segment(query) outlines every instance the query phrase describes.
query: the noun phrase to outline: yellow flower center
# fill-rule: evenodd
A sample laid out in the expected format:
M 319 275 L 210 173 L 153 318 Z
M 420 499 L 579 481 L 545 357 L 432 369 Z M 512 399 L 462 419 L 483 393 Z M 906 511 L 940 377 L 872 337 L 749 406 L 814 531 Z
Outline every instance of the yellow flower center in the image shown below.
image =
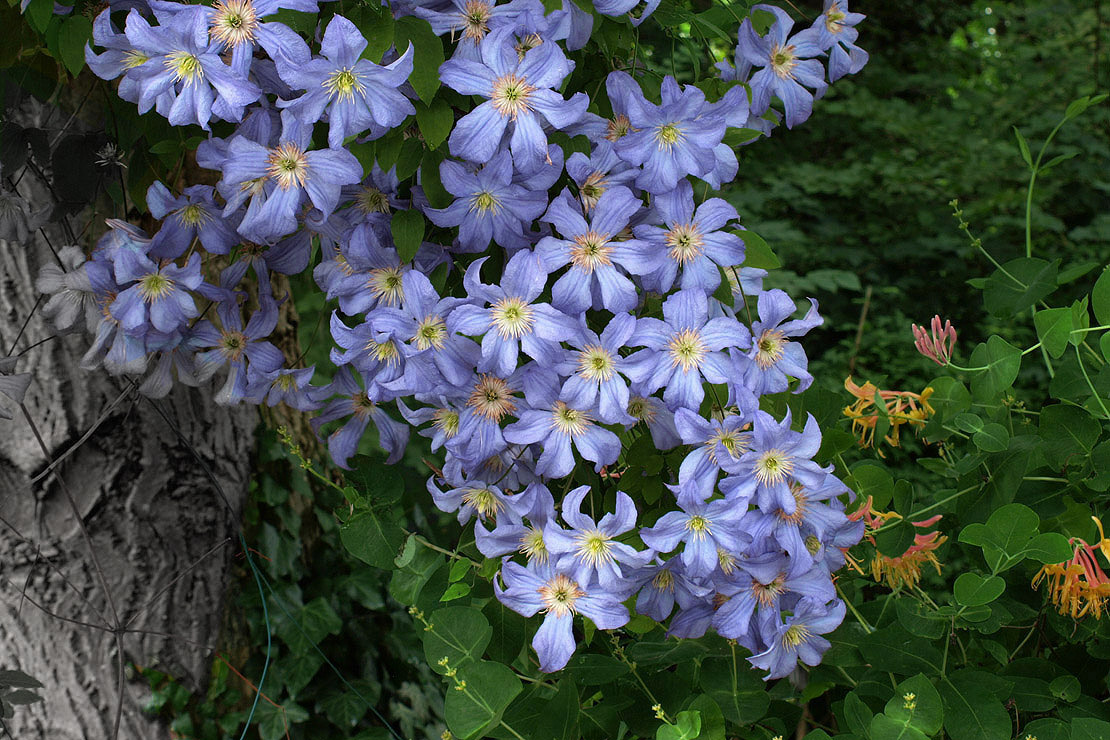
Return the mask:
M 762 453 L 757 459 L 754 472 L 757 479 L 762 485 L 775 485 L 782 481 L 793 472 L 794 465 L 792 459 L 779 449 L 771 449 Z
M 579 193 L 580 199 L 584 207 L 587 212 L 593 209 L 607 188 L 607 181 L 602 173 L 596 171 L 589 174 L 579 189 Z
M 618 114 L 612 119 L 608 121 L 606 138 L 611 141 L 615 141 L 635 130 L 631 125 L 630 120 L 625 114 Z
M 470 0 L 464 7 L 460 14 L 464 36 L 476 42 L 480 41 L 489 31 L 488 21 L 491 15 L 490 4 L 481 0 Z
M 494 108 L 504 117 L 508 117 L 513 120 L 521 113 L 531 110 L 530 97 L 535 88 L 526 82 L 525 78 L 509 73 L 499 78 L 494 81 L 491 99 Z
M 365 91 L 365 87 L 352 68 L 343 68 L 333 72 L 323 81 L 322 85 L 333 98 L 350 101 L 354 99 L 356 93 L 361 96 Z
M 673 574 L 670 570 L 664 568 L 657 572 L 652 581 L 653 588 L 659 591 L 673 591 L 675 580 Z
M 805 625 L 799 624 L 795 624 L 788 628 L 784 633 L 781 639 L 783 647 L 796 647 L 813 635 Z
M 245 335 L 241 332 L 230 332 L 226 331 L 222 333 L 220 343 L 220 350 L 225 357 L 232 361 L 238 361 L 241 357 L 247 345 L 248 341 Z
M 703 238 L 701 233 L 694 224 L 682 224 L 674 227 L 667 232 L 664 239 L 665 244 L 669 249 L 669 256 L 681 266 L 703 253 Z
M 714 464 L 718 464 L 716 453 L 716 446 L 719 442 L 726 450 L 734 460 L 750 448 L 750 434 L 737 430 L 718 429 L 705 443 L 708 451 L 708 457 Z
M 611 379 L 615 371 L 615 362 L 611 353 L 599 345 L 587 345 L 583 350 L 579 352 L 578 371 L 585 379 L 601 382 Z
M 191 227 L 199 226 L 208 221 L 210 217 L 206 211 L 197 204 L 190 204 L 183 207 L 176 212 L 177 219 L 182 226 Z
M 431 348 L 438 350 L 442 349 L 445 343 L 446 335 L 445 321 L 437 315 L 429 315 L 418 325 L 415 336 L 416 347 L 420 350 L 425 350 Z
M 474 409 L 476 413 L 494 422 L 500 422 L 503 417 L 516 409 L 511 390 L 503 379 L 485 373 L 480 378 L 468 400 L 467 406 Z
M 781 330 L 768 329 L 763 331 L 756 343 L 755 362 L 760 369 L 767 370 L 779 361 L 782 357 L 789 341 Z
M 761 607 L 771 607 L 776 601 L 786 590 L 784 583 L 785 578 L 781 575 L 768 584 L 763 584 L 758 581 L 753 580 L 751 587 L 754 595 Z
M 130 50 L 124 54 L 124 59 L 123 64 L 126 69 L 132 69 L 141 66 L 151 59 L 150 57 L 138 50 Z
M 591 566 L 595 568 L 599 565 L 611 562 L 613 558 L 611 551 L 612 542 L 610 536 L 594 528 L 578 534 L 574 537 L 577 543 L 576 552 L 578 557 Z
M 551 426 L 559 431 L 573 438 L 583 434 L 592 421 L 586 412 L 568 407 L 564 401 L 557 401 L 552 411 Z
M 691 329 L 683 329 L 675 334 L 668 344 L 668 350 L 671 356 L 672 367 L 680 366 L 685 373 L 698 368 L 707 353 L 707 349 L 697 330 Z
M 609 244 L 609 236 L 605 234 L 600 234 L 594 231 L 589 231 L 576 237 L 570 249 L 571 263 L 588 274 L 593 272 L 598 266 L 612 265 L 610 255 L 614 248 Z
M 700 515 L 693 515 L 687 521 L 685 527 L 695 540 L 699 540 L 711 534 L 711 521 Z
M 472 507 L 483 520 L 497 515 L 504 508 L 504 504 L 489 488 L 470 488 L 463 492 L 462 500 L 463 504 Z
M 492 306 L 492 321 L 500 336 L 504 339 L 518 339 L 523 335 L 531 332 L 534 320 L 533 315 L 533 309 L 521 299 L 513 297 L 500 300 Z
M 151 273 L 144 276 L 139 282 L 139 292 L 147 303 L 163 298 L 172 293 L 174 289 L 174 282 L 160 273 Z
M 793 70 L 797 64 L 797 60 L 794 55 L 795 49 L 794 45 L 780 46 L 774 43 L 770 57 L 770 65 L 774 73 L 781 79 L 793 78 Z
M 290 142 L 283 142 L 278 147 L 271 149 L 267 159 L 268 167 L 267 172 L 277 183 L 282 190 L 287 190 L 295 186 L 299 188 L 304 186 L 308 176 L 308 164 L 305 152 L 298 146 Z
M 657 412 L 654 403 L 648 399 L 641 397 L 632 397 L 629 402 L 627 413 L 631 416 L 636 419 L 650 424 L 655 419 Z
M 685 139 L 685 135 L 679 127 L 677 122 L 670 122 L 672 123 L 663 124 L 656 127 L 655 137 L 659 150 L 669 150 L 676 144 Z
M 575 601 L 585 595 L 585 591 L 580 588 L 577 583 L 564 574 L 559 574 L 550 580 L 538 590 L 546 612 L 553 613 L 557 617 L 561 617 L 576 613 Z
M 394 365 L 398 363 L 400 359 L 400 353 L 395 343 L 391 340 L 387 340 L 383 342 L 370 341 L 366 346 L 366 349 L 373 357 L 376 361 L 389 365 Z
M 476 211 L 482 215 L 489 213 L 496 214 L 500 209 L 500 201 L 496 196 L 487 191 L 481 191 L 471 196 L 468 212 L 472 212 Z
M 403 280 L 403 273 L 400 267 L 391 267 L 387 268 L 376 268 L 370 271 L 370 276 L 367 282 L 367 286 L 375 298 L 384 305 L 391 306 L 398 305 L 404 297 Z
M 365 214 L 378 213 L 390 213 L 389 197 L 376 187 L 364 187 L 357 196 L 356 201 L 357 208 Z
M 522 536 L 518 551 L 524 554 L 529 561 L 537 561 L 541 563 L 546 563 L 549 557 L 549 553 L 544 540 L 542 530 L 538 528 L 529 528 L 524 536 Z
M 259 23 L 258 15 L 251 0 L 220 0 L 212 6 L 214 11 L 210 26 L 210 34 L 212 38 L 222 42 L 225 46 L 233 48 L 244 43 L 253 42 Z
M 204 73 L 200 61 L 196 56 L 184 51 L 176 51 L 168 54 L 163 64 L 172 71 L 176 81 L 183 81 L 187 84 L 191 84 L 203 78 Z
M 443 432 L 446 438 L 450 438 L 457 434 L 459 427 L 459 414 L 455 410 L 444 408 L 436 410 L 433 415 L 433 426 Z
M 837 2 L 832 2 L 825 14 L 825 24 L 828 31 L 835 34 L 839 33 L 843 30 L 843 26 L 842 22 L 847 15 L 840 9 Z

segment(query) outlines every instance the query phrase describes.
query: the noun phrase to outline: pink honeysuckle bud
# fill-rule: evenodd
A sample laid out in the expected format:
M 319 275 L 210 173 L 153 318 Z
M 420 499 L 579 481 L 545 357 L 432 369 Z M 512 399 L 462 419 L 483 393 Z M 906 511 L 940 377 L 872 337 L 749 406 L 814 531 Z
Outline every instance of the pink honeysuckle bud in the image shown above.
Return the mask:
M 957 336 L 956 331 L 947 319 L 942 327 L 939 314 L 931 320 L 931 334 L 927 332 L 925 328 L 915 324 L 911 325 L 915 340 L 915 346 L 920 353 L 943 367 L 949 363 Z

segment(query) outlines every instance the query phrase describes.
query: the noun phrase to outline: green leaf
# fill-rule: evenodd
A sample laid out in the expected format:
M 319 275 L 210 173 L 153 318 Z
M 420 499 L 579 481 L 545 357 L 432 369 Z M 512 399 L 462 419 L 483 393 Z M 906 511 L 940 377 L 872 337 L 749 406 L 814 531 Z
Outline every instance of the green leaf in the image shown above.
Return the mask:
M 409 78 L 410 83 L 417 94 L 425 103 L 430 103 L 440 86 L 439 69 L 444 61 L 444 55 L 442 43 L 427 21 L 411 16 L 405 16 L 395 20 L 394 43 L 399 52 L 403 53 L 411 42 L 414 54 L 413 70 Z
M 854 734 L 862 737 L 866 736 L 874 713 L 859 697 L 855 692 L 849 692 L 845 698 L 843 715 L 849 730 Z
M 424 238 L 426 225 L 423 215 L 416 209 L 398 210 L 393 216 L 391 222 L 391 231 L 400 258 L 402 263 L 410 262 L 415 256 Z
M 465 683 L 465 691 L 449 687 L 444 703 L 444 718 L 450 731 L 463 740 L 480 737 L 489 729 L 498 724 L 505 709 L 521 691 L 521 682 L 506 665 L 486 661 L 473 664 L 467 664 L 458 671 L 457 678 Z
M 370 565 L 384 569 L 392 569 L 403 534 L 399 526 L 392 522 L 382 520 L 371 511 L 364 509 L 356 512 L 340 529 L 340 539 L 346 549 L 357 558 Z
M 1007 262 L 989 277 L 984 287 L 983 297 L 984 305 L 990 313 L 1000 317 L 1012 317 L 1029 309 L 1039 300 L 1051 294 L 1057 288 L 1057 278 L 1060 260 L 1049 262 L 1043 259 L 1023 257 Z
M 580 711 L 580 703 L 578 691 L 573 680 L 561 679 L 558 685 L 558 690 L 554 697 L 543 706 L 543 710 L 535 724 L 531 727 L 530 740 L 577 740 L 576 730 Z
M 463 579 L 472 569 L 472 562 L 466 558 L 461 558 L 454 561 L 450 568 L 448 578 L 449 582 L 454 583 Z
M 1101 434 L 1101 424 L 1080 408 L 1065 403 L 1044 407 L 1041 412 L 1038 434 L 1042 439 L 1042 450 L 1049 465 L 1057 470 L 1067 467 L 1079 467 L 1090 454 Z
M 885 466 L 872 462 L 864 461 L 853 466 L 849 478 L 844 482 L 864 500 L 870 496 L 873 500 L 873 505 L 881 510 L 889 504 L 893 495 L 894 482 L 892 477 Z
M 1012 126 L 1013 130 L 1017 140 L 1022 158 L 1027 165 L 1032 168 L 1033 164 L 1028 145 L 1024 137 L 1016 126 Z
M 576 657 L 570 662 L 568 669 L 578 683 L 584 685 L 600 685 L 610 683 L 630 672 L 628 665 L 610 656 L 588 653 Z
M 476 663 L 481 659 L 493 633 L 492 628 L 484 615 L 476 609 L 467 607 L 447 607 L 434 612 L 427 618 L 433 627 L 425 632 L 423 642 L 425 658 L 434 671 L 443 675 L 447 670 L 438 662 L 446 657 L 451 668 L 458 668 L 469 662 Z
M 1024 547 L 1036 533 L 1039 523 L 1039 517 L 1029 508 L 1021 504 L 1012 503 L 1004 506 L 995 511 L 985 524 L 974 523 L 966 526 L 959 534 L 958 541 L 982 547 L 988 563 L 994 567 L 1001 564 L 1001 555 L 1015 557 L 1022 552 Z
M 1041 718 L 1033 721 L 1023 727 L 1023 734 L 1018 736 L 1024 739 L 1024 735 L 1030 735 L 1040 740 L 1071 740 L 1071 734 L 1068 725 L 1060 720 L 1052 718 Z
M 770 705 L 770 697 L 762 680 L 745 663 L 724 658 L 708 658 L 702 664 L 699 679 L 700 686 L 703 692 L 715 700 L 728 721 L 742 725 L 752 724 L 764 717 Z
M 1094 96 L 1084 96 L 1074 101 L 1067 106 L 1065 113 L 1065 119 L 1070 120 L 1080 115 L 1090 107 L 1100 103 L 1107 98 L 1107 94 L 1101 94 Z
M 43 684 L 29 675 L 19 670 L 7 669 L 9 670 L 0 670 L 0 686 L 4 686 L 14 688 L 23 688 L 32 689 L 43 688 Z
M 934 380 L 928 385 L 933 389 L 933 393 L 929 400 L 939 418 L 944 419 L 949 419 L 970 407 L 971 401 L 970 394 L 965 386 L 957 379 L 945 376 Z
M 742 266 L 770 270 L 780 268 L 783 264 L 762 238 L 751 230 L 733 232 L 743 240 L 745 245 L 745 258 Z
M 1072 329 L 1072 321 L 1071 310 L 1067 308 L 1053 308 L 1038 312 L 1034 317 L 1034 322 L 1039 340 L 1052 358 L 1059 358 L 1067 348 L 1069 336 Z
M 1005 427 L 997 423 L 989 423 L 980 430 L 974 433 L 972 440 L 978 449 L 988 453 L 1001 452 L 1007 450 L 1009 442 L 1009 435 Z
M 358 28 L 368 43 L 361 56 L 375 63 L 380 63 L 385 52 L 392 46 L 394 39 L 394 17 L 382 6 L 367 5 L 360 7 Z
M 884 713 L 892 719 L 909 724 L 926 735 L 938 734 L 942 726 L 944 713 L 941 698 L 933 683 L 921 673 L 900 683 L 895 691 L 895 696 L 885 705 Z
M 977 414 L 971 413 L 959 413 L 952 420 L 953 424 L 960 430 L 973 435 L 984 427 L 984 422 Z
M 324 657 L 314 650 L 310 650 L 291 654 L 283 657 L 278 664 L 282 678 L 291 696 L 295 697 L 310 682 L 324 662 Z
M 1011 387 L 1018 374 L 1021 362 L 1021 351 L 996 335 L 992 335 L 985 344 L 979 344 L 972 353 L 971 360 L 972 367 L 985 367 L 985 369 L 976 372 L 972 379 L 972 394 L 977 400 L 987 402 L 995 401 L 1000 394 Z
M 954 596 L 959 604 L 970 607 L 979 606 L 991 603 L 1005 591 L 1005 581 L 997 576 L 984 577 L 975 573 L 963 573 L 956 580 L 954 586 Z
M 906 722 L 896 720 L 884 714 L 880 714 L 873 717 L 870 726 L 870 736 L 872 740 L 928 740 L 928 736 Z
M 1062 563 L 1070 559 L 1073 553 L 1073 549 L 1065 536 L 1056 532 L 1051 532 L 1038 535 L 1032 539 L 1024 549 L 1025 556 L 1044 564 L 1051 564 Z
M 298 616 L 299 621 L 305 637 L 313 643 L 318 643 L 330 634 L 338 634 L 343 625 L 342 620 L 328 601 L 321 596 L 307 603 Z
M 424 588 L 432 578 L 444 565 L 444 557 L 430 549 L 416 545 L 414 538 L 410 538 L 398 560 L 400 561 L 412 545 L 412 558 L 402 566 L 398 561 L 398 569 L 394 571 L 389 587 L 390 594 L 399 602 L 406 605 L 415 605 L 423 592 Z M 435 594 L 433 598 L 438 603 L 439 594 Z
M 1097 280 L 1091 294 L 1091 307 L 1099 325 L 1110 325 L 1110 268 L 1105 268 Z
M 321 700 L 320 705 L 329 720 L 337 726 L 345 728 L 353 728 L 366 713 L 368 709 L 367 703 L 358 694 L 348 691 L 339 691 L 326 696 Z
M 1055 678 L 1050 682 L 1049 687 L 1050 692 L 1057 698 L 1067 702 L 1073 702 L 1078 699 L 1081 694 L 1081 687 L 1078 679 L 1071 675 L 1063 675 Z
M 997 690 L 998 685 L 1008 683 L 987 673 L 970 670 L 961 670 L 942 680 L 939 687 L 944 707 L 944 728 L 953 740 L 996 740 L 1010 737 L 1012 719 L 999 698 L 1009 693 Z
M 447 589 L 440 598 L 440 602 L 449 602 L 463 597 L 469 594 L 472 589 L 471 585 L 467 583 L 452 583 Z
M 31 0 L 24 13 L 33 28 L 41 34 L 45 32 L 53 16 L 54 4 L 54 0 Z
M 1071 740 L 1105 740 L 1110 737 L 1110 723 L 1093 717 L 1077 717 L 1071 721 Z
M 1071 318 L 1074 332 L 1069 334 L 1069 342 L 1074 346 L 1078 347 L 1085 341 L 1086 329 L 1090 328 L 1089 297 L 1084 295 L 1081 299 L 1074 301 L 1070 309 L 1071 313 Z
M 704 694 L 700 694 L 689 704 L 689 709 L 696 711 L 700 714 L 702 722 L 701 733 L 697 736 L 698 740 L 726 740 L 726 728 L 724 716 L 720 708 L 712 698 Z
M 70 74 L 76 77 L 84 66 L 85 62 L 84 50 L 92 35 L 92 24 L 84 15 L 72 15 L 64 20 L 59 31 L 58 44 L 61 60 Z
M 927 675 L 940 675 L 943 658 L 930 642 L 913 636 L 900 626 L 884 627 L 871 634 L 867 641 L 860 644 L 859 649 L 865 660 L 875 665 L 879 665 L 897 675 L 913 675 L 919 673 Z
M 628 656 L 635 662 L 641 665 L 676 665 L 702 656 L 707 652 L 707 648 L 701 642 L 694 640 L 674 639 L 663 641 L 642 641 L 634 643 L 628 650 Z
M 434 150 L 445 141 L 454 123 L 454 114 L 450 105 L 441 98 L 437 98 L 428 105 L 421 104 L 416 106 L 416 119 L 425 143 Z
M 701 719 L 699 711 L 683 711 L 677 715 L 675 724 L 665 724 L 659 728 L 656 734 L 656 740 L 693 740 L 701 733 Z

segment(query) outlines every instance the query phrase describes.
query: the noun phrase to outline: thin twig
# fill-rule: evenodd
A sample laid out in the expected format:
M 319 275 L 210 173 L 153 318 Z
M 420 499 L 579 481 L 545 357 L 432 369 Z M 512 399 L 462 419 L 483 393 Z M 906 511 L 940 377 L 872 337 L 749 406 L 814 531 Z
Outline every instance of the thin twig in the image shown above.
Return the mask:
M 865 292 L 864 300 L 860 315 L 852 354 L 849 361 L 849 376 L 854 372 L 856 360 L 860 349 L 866 320 L 873 291 L 872 286 L 868 285 Z

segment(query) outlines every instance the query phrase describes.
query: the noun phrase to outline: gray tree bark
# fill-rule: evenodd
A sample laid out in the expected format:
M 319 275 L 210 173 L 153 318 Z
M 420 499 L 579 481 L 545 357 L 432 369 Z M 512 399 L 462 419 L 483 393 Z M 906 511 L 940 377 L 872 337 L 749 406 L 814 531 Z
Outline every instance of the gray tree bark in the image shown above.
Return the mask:
M 129 381 L 77 368 L 90 339 L 82 333 L 53 339 L 22 354 L 15 371 L 34 374 L 25 404 L 35 428 L 18 409 L 0 398 L 15 419 L 0 422 L 0 581 L 0 668 L 18 668 L 43 682 L 43 703 L 19 707 L 8 725 L 13 737 L 65 740 L 112 738 L 117 703 L 123 701 L 119 738 L 166 738 L 169 732 L 141 710 L 145 692 L 141 679 L 124 681 L 122 696 L 117 684 L 120 641 L 124 662 L 143 667 L 157 666 L 195 690 L 204 690 L 212 656 L 210 647 L 219 644 L 228 581 L 238 544 L 239 513 L 246 494 L 257 411 L 216 408 L 209 393 L 180 387 L 158 404 L 172 424 L 134 390 L 103 415 Z M 40 236 L 25 245 L 0 241 L 0 358 L 9 352 L 25 320 L 30 317 L 14 354 L 55 333 L 36 307 L 34 279 L 41 264 L 54 258 Z M 32 484 L 32 479 L 93 430 L 48 476 Z M 130 622 L 128 630 L 117 639 L 112 627 Z M 189 447 L 209 466 L 210 477 Z

